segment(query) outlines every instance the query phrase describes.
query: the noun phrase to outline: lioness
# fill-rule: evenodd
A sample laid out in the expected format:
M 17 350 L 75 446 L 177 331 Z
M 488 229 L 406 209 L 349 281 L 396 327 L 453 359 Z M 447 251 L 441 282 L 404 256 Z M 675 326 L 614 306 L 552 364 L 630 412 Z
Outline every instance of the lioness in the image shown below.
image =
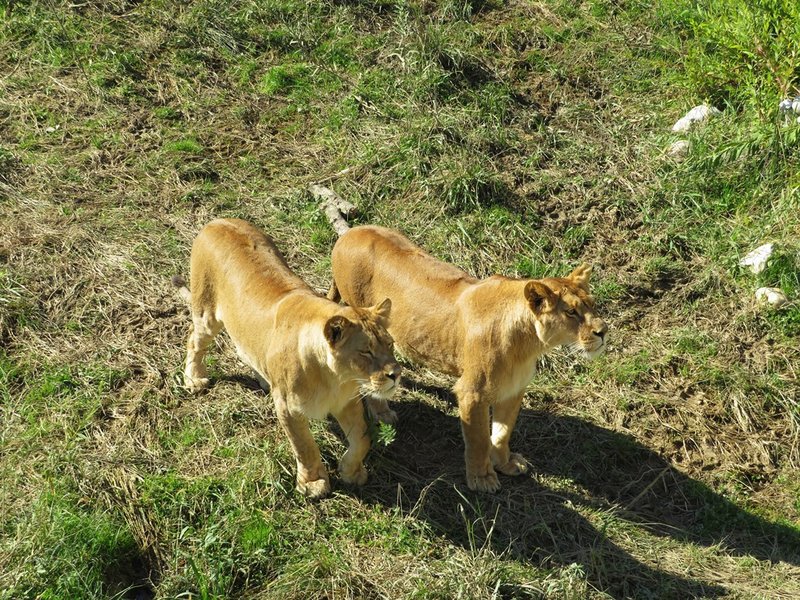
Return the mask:
M 394 393 L 400 369 L 393 356 L 393 341 L 385 329 L 391 305 L 387 298 L 372 308 L 342 307 L 314 292 L 303 280 L 293 273 L 272 241 L 256 228 L 239 219 L 218 219 L 207 224 L 196 237 L 191 251 L 191 292 L 184 287 L 181 294 L 190 301 L 193 325 L 188 341 L 185 368 L 185 386 L 195 392 L 209 384 L 203 359 L 209 344 L 224 326 L 227 330 L 242 361 L 255 371 L 263 385 L 269 385 L 279 421 L 287 433 L 297 460 L 297 490 L 314 499 L 330 493 L 330 483 L 317 446 L 309 430 L 308 419 L 323 419 L 329 414 L 334 414 L 350 444 L 339 464 L 340 475 L 345 482 L 361 485 L 368 479 L 363 460 L 369 448 L 369 440 L 359 393 L 360 389 L 385 399 Z
M 341 298 L 351 306 L 367 306 L 379 298 L 391 298 L 393 308 L 389 331 L 401 351 L 412 360 L 459 378 L 453 388 L 457 397 L 465 447 L 467 485 L 473 490 L 494 492 L 500 487 L 496 471 L 509 475 L 520 475 L 529 469 L 522 455 L 510 451 L 509 440 L 519 412 L 524 391 L 535 371 L 538 359 L 554 347 L 569 344 L 580 348 L 589 358 L 600 354 L 605 348 L 606 323 L 595 314 L 595 304 L 589 292 L 590 267 L 582 264 L 567 277 L 526 280 L 495 276 L 479 281 L 458 268 L 429 256 L 397 231 L 375 226 L 355 227 L 341 236 L 333 249 L 332 262 L 334 281 L 328 296 L 333 300 Z M 389 411 L 385 400 L 376 399 L 375 414 Z M 490 436 L 490 406 L 492 413 Z

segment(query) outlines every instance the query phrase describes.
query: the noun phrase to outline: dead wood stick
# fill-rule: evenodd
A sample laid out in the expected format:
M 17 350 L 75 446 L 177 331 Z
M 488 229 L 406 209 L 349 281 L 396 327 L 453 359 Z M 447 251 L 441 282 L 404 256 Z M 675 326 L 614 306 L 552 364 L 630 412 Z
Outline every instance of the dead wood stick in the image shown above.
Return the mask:
M 308 189 L 312 194 L 323 202 L 332 204 L 341 212 L 344 217 L 352 216 L 356 211 L 356 207 L 351 203 L 343 199 L 337 194 L 327 187 L 316 184 L 311 184 Z
M 334 192 L 328 188 L 317 184 L 310 184 L 308 188 L 311 194 L 320 200 L 320 206 L 337 234 L 341 236 L 350 229 L 346 218 L 356 213 L 356 207 L 349 202 L 343 199 Z
M 347 232 L 350 228 L 346 220 L 342 217 L 342 213 L 337 208 L 331 204 L 323 203 L 322 206 L 325 214 L 338 236 L 340 236 Z
M 670 469 L 670 467 L 668 466 L 659 472 L 659 473 L 639 494 L 624 507 L 625 512 L 629 510 L 659 482 Z
M 350 173 L 353 169 L 353 167 L 346 167 L 346 168 L 338 172 L 326 177 L 319 179 L 314 183 L 318 185 L 327 182 L 333 181 Z

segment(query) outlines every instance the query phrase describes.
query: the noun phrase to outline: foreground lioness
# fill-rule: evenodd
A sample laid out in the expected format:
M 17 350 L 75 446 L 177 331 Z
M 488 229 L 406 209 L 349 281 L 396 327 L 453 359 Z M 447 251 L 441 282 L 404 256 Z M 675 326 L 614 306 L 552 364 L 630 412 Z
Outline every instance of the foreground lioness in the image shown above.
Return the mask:
M 348 438 L 349 446 L 339 465 L 340 475 L 345 482 L 362 485 L 368 477 L 362 462 L 370 446 L 359 392 L 360 388 L 382 398 L 389 397 L 395 390 L 400 369 L 393 357 L 392 341 L 385 328 L 391 303 L 386 299 L 376 307 L 366 309 L 343 307 L 317 294 L 292 272 L 271 240 L 254 227 L 241 220 L 220 219 L 206 225 L 194 241 L 191 257 L 191 292 L 183 289 L 191 304 L 193 327 L 189 337 L 185 367 L 185 386 L 194 392 L 209 385 L 203 358 L 212 339 L 224 327 L 228 332 L 241 359 L 269 386 L 279 420 L 288 435 L 297 460 L 297 490 L 316 499 L 330 492 L 328 475 L 309 429 L 307 418 L 321 419 L 333 413 Z
M 392 302 L 392 319 L 388 330 L 400 350 L 414 361 L 458 377 L 454 390 L 457 396 L 465 446 L 467 484 L 473 490 L 496 491 L 500 486 L 495 470 L 514 476 L 528 471 L 524 457 L 510 451 L 509 440 L 519 412 L 524 391 L 536 369 L 537 360 L 553 347 L 568 344 L 581 348 L 590 358 L 604 351 L 607 326 L 596 314 L 588 284 L 590 266 L 577 267 L 568 277 L 526 280 L 495 276 L 480 281 L 456 267 L 434 259 L 396 231 L 374 226 L 355 227 L 340 237 L 333 250 L 332 262 L 334 281 L 328 298 L 343 300 L 352 306 L 365 306 L 387 296 Z M 378 400 L 373 412 L 384 413 L 389 409 L 385 401 Z M 490 406 L 493 412 L 490 436 Z

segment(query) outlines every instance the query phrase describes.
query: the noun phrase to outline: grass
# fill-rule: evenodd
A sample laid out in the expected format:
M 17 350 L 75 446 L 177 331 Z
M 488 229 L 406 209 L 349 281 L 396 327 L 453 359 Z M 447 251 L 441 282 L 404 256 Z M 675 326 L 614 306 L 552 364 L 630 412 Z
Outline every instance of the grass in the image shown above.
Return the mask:
M 800 578 L 800 414 L 796 389 L 800 313 L 797 127 L 777 114 L 779 100 L 798 93 L 797 4 L 782 0 L 712 2 L 402 2 L 196 1 L 180 3 L 115 1 L 83 4 L 35 1 L 0 4 L 0 545 L 0 598 L 293 598 L 326 597 L 425 598 L 796 597 Z M 582 261 L 594 264 L 594 292 L 612 327 L 609 355 L 588 365 L 558 351 L 546 359 L 529 389 L 512 443 L 532 462 L 532 477 L 509 480 L 496 496 L 472 494 L 463 483 L 461 438 L 449 379 L 408 364 L 396 428 L 375 428 L 368 485 L 357 491 L 334 480 L 334 497 L 311 505 L 293 492 L 294 460 L 269 403 L 221 335 L 210 366 L 215 386 L 197 398 L 181 389 L 183 349 L 189 318 L 168 280 L 187 271 L 191 240 L 203 224 L 218 216 L 246 217 L 273 236 L 294 269 L 319 291 L 328 289 L 333 233 L 305 187 L 321 179 L 360 208 L 355 222 L 395 226 L 432 253 L 481 277 L 496 273 L 525 277 L 564 275 Z M 686 135 L 691 149 L 682 162 L 665 156 L 676 119 L 705 100 L 723 114 Z M 331 468 L 345 443 L 334 423 L 315 423 L 313 431 Z M 737 265 L 746 252 L 769 240 L 777 250 L 758 277 Z M 756 304 L 753 292 L 759 286 L 781 286 L 790 301 L 778 311 Z

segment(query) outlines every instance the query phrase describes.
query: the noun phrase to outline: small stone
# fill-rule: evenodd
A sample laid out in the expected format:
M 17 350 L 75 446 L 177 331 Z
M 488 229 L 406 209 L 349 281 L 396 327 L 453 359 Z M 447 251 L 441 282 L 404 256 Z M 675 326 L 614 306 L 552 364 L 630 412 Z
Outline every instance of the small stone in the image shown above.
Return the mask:
M 711 117 L 721 114 L 721 111 L 714 107 L 713 107 L 704 104 L 696 106 L 686 113 L 686 115 L 677 121 L 672 127 L 672 131 L 677 132 L 684 132 L 689 131 L 694 124 L 705 121 Z
M 743 258 L 739 262 L 740 266 L 747 266 L 755 274 L 762 272 L 766 267 L 767 262 L 773 251 L 773 243 L 768 243 L 762 245 L 750 252 Z
M 772 287 L 761 287 L 756 290 L 755 294 L 757 301 L 767 303 L 777 309 L 788 301 L 786 296 L 781 289 Z
M 673 157 L 678 158 L 682 158 L 686 156 L 688 152 L 690 145 L 687 140 L 678 140 L 671 144 L 668 150 L 668 154 Z

